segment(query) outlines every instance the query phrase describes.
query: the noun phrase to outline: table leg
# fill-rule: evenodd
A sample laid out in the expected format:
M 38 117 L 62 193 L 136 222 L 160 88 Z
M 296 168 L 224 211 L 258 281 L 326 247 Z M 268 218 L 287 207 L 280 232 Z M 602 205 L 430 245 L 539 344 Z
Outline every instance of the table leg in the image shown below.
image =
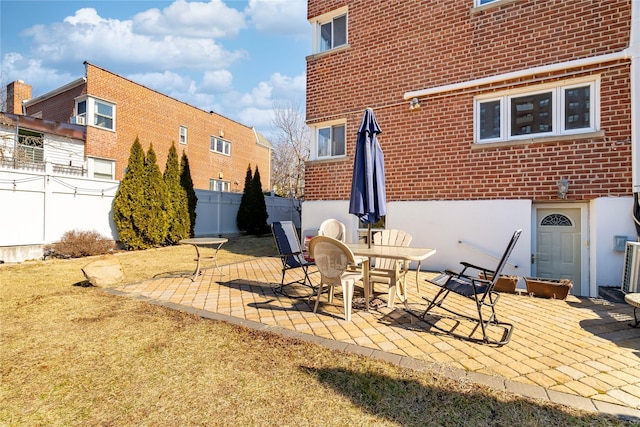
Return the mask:
M 225 242 L 221 243 L 217 246 L 213 259 L 214 259 L 214 261 L 215 267 L 221 275 L 225 275 L 224 274 L 218 265 L 217 258 L 218 252 L 221 247 L 224 243 Z
M 195 281 L 197 277 L 198 277 L 200 273 L 200 269 L 201 257 L 198 246 L 194 244 L 195 245 L 193 245 L 196 251 L 197 257 L 196 259 L 197 263 L 192 280 L 193 281 Z
M 363 274 L 363 280 L 365 304 L 365 310 L 369 311 L 370 295 L 371 294 L 370 287 L 369 273 L 370 269 L 370 258 L 364 257 L 362 262 Z

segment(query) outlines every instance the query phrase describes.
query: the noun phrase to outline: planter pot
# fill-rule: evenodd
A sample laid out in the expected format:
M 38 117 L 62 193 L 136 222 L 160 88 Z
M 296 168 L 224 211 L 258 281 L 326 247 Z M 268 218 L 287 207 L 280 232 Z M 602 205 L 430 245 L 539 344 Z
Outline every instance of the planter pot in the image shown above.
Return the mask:
M 524 277 L 528 294 L 538 297 L 545 298 L 550 298 L 563 300 L 566 299 L 573 284 L 570 279 L 563 279 L 557 280 L 553 279 L 529 277 Z
M 498 292 L 509 293 L 516 293 L 515 289 L 518 281 L 519 281 L 519 277 L 517 276 L 501 275 L 497 281 L 495 285 L 494 290 Z M 491 275 L 487 275 L 486 279 L 491 280 L 493 276 Z M 484 273 L 480 273 L 479 276 L 481 278 L 485 278 Z

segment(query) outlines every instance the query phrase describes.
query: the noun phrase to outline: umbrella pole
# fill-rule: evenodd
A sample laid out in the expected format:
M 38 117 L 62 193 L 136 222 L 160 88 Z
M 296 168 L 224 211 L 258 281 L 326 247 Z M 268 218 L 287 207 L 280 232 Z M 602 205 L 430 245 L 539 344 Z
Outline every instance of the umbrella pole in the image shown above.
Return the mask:
M 371 248 L 371 237 L 372 239 L 371 228 L 372 227 L 371 223 L 368 223 L 368 234 L 367 236 L 368 248 Z

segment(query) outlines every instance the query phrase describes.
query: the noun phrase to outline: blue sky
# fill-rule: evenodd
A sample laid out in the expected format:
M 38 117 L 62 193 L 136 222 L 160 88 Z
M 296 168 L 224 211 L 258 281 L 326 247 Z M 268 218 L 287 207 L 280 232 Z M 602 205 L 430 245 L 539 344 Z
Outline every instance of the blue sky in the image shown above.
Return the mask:
M 110 0 L 94 1 L 72 0 L 60 1 L 0 0 L 0 27 L 1 87 L 19 79 L 32 86 L 34 98 L 84 75 L 84 60 L 204 110 L 211 110 L 259 130 L 268 136 L 271 129 L 271 111 L 274 103 L 296 102 L 304 109 L 306 57 L 311 51 L 311 28 L 306 18 L 306 0 L 216 0 L 204 1 Z

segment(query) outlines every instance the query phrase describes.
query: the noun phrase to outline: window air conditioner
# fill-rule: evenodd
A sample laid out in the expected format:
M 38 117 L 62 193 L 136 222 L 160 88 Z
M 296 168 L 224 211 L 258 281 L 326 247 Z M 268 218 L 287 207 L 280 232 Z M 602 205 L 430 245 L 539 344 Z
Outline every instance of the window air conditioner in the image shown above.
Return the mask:
M 71 120 L 71 122 L 72 124 L 85 125 L 85 117 L 83 116 L 73 116 Z
M 640 292 L 640 242 L 626 242 L 624 267 L 622 281 L 622 293 L 635 293 Z

